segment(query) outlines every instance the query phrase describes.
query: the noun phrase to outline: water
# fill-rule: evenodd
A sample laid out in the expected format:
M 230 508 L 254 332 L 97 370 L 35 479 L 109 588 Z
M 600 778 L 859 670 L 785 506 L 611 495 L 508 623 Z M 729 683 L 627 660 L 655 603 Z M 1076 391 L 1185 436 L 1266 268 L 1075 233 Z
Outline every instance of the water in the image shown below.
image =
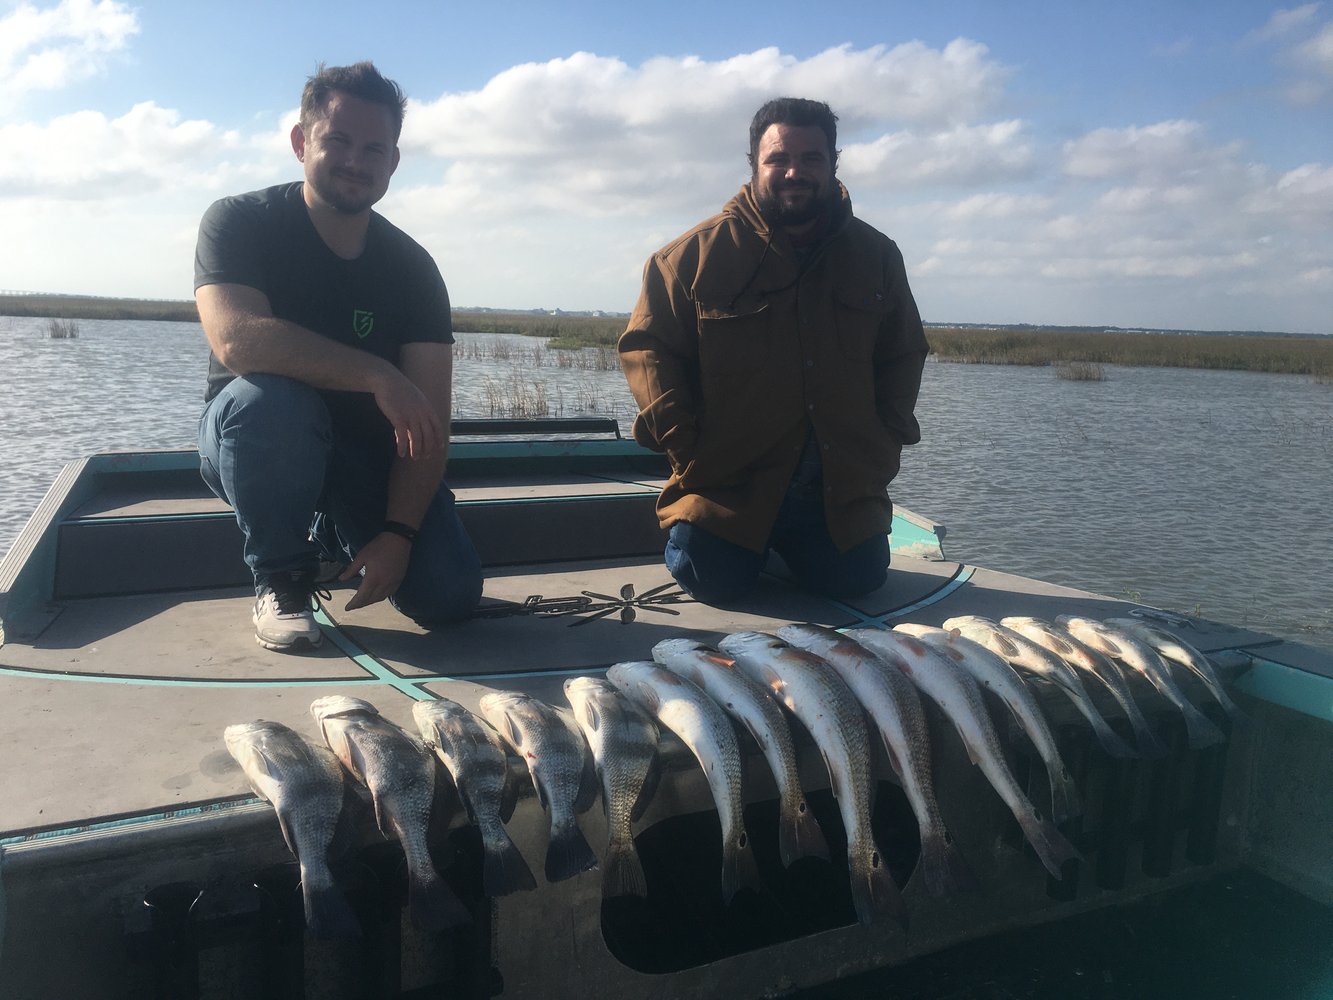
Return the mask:
M 918 408 L 926 443 L 908 450 L 893 492 L 896 501 L 947 526 L 946 551 L 952 558 L 1255 628 L 1333 649 L 1333 586 L 1326 573 L 1333 560 L 1333 388 L 1304 377 L 1249 373 L 1108 367 L 1105 382 L 1065 382 L 1048 369 L 929 363 Z M 62 464 L 99 450 L 193 446 L 208 355 L 197 324 L 83 320 L 77 340 L 51 340 L 41 319 L 0 318 L 0 553 L 7 550 Z M 605 352 L 554 353 L 532 338 L 461 333 L 456 351 L 456 416 L 511 415 L 516 410 L 568 416 L 587 412 L 615 416 L 627 430 L 635 409 L 618 370 L 603 370 Z

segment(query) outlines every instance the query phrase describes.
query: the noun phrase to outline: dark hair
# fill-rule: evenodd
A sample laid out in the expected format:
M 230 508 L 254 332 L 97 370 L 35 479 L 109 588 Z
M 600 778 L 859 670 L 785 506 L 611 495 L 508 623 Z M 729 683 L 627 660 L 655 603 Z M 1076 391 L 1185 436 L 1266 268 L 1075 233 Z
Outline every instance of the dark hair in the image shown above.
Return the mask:
M 302 96 L 300 111 L 300 124 L 308 135 L 310 126 L 325 116 L 329 99 L 334 91 L 386 107 L 392 115 L 395 143 L 400 135 L 405 111 L 406 99 L 400 87 L 394 82 L 382 76 L 370 61 L 362 61 L 349 66 L 328 67 L 322 63 L 317 66 L 315 74 L 308 78 Z
M 770 126 L 777 124 L 800 127 L 814 126 L 821 128 L 827 138 L 831 165 L 836 170 L 838 151 L 836 147 L 837 139 L 837 116 L 826 103 L 807 99 L 784 97 L 768 101 L 757 111 L 752 120 L 749 133 L 750 145 L 748 159 L 751 166 L 755 166 L 760 140 Z

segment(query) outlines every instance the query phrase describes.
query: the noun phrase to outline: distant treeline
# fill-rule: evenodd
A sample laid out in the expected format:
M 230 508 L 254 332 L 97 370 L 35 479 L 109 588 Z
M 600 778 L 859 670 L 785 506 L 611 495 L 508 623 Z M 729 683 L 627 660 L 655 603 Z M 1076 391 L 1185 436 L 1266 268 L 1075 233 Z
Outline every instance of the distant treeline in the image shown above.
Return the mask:
M 1333 337 L 1256 334 L 1156 333 L 1006 326 L 993 328 L 927 326 L 927 336 L 934 354 L 943 361 L 1040 366 L 1075 363 L 1244 370 L 1313 375 L 1322 381 L 1333 380 Z M 503 333 L 552 338 L 547 346 L 555 349 L 613 345 L 626 326 L 626 317 L 455 309 L 454 328 L 461 333 Z M 78 319 L 120 319 L 198 321 L 196 306 L 192 300 L 162 301 L 55 295 L 0 295 L 0 315 Z

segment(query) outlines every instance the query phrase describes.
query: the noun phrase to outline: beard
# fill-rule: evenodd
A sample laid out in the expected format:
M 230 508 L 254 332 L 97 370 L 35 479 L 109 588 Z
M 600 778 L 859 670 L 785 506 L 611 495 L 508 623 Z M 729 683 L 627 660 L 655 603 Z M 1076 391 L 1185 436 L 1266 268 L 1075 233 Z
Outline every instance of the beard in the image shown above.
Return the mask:
M 354 191 L 345 191 L 338 186 L 339 179 L 336 175 L 326 180 L 322 177 L 308 178 L 307 182 L 311 184 L 319 198 L 339 213 L 347 215 L 358 215 L 368 210 L 379 200 L 379 196 L 372 187 L 360 187 Z
M 837 186 L 831 177 L 830 182 L 825 189 L 816 184 L 800 182 L 791 183 L 783 182 L 773 187 L 756 187 L 754 194 L 761 213 L 772 224 L 782 226 L 798 226 L 811 222 L 830 210 L 833 206 Z M 792 204 L 786 203 L 783 199 L 784 192 L 806 192 L 809 196 Z

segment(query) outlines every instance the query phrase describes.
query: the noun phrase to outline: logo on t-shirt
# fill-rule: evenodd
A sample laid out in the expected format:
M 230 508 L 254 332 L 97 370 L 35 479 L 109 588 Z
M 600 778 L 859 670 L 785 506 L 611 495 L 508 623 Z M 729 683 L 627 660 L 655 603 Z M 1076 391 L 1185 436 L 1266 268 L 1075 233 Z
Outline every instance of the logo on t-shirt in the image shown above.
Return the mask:
M 364 339 L 372 332 L 374 324 L 374 316 L 372 312 L 363 310 L 354 310 L 353 315 L 353 330 L 358 338 Z

